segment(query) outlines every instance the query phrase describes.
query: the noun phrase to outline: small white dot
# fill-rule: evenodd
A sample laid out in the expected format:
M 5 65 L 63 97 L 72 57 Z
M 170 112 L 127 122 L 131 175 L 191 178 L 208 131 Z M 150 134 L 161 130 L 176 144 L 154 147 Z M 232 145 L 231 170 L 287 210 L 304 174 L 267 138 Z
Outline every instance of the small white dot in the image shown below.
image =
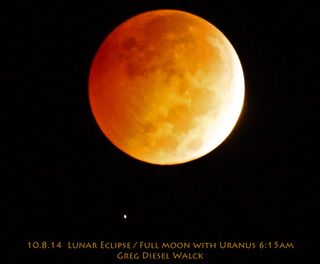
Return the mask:
M 127 215 L 125 213 L 123 216 L 124 219 L 127 219 Z

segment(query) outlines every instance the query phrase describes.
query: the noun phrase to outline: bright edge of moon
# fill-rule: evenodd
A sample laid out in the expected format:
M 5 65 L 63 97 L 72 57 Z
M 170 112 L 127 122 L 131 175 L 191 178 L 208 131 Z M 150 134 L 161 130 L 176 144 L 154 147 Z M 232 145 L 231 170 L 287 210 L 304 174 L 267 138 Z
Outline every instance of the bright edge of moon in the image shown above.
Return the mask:
M 209 153 L 222 143 L 232 131 L 240 115 L 244 99 L 244 77 L 240 61 L 236 52 L 231 44 L 221 31 L 207 21 L 195 15 L 183 11 L 173 10 L 156 10 L 137 15 L 121 24 L 110 33 L 97 51 L 90 69 L 89 82 L 89 100 L 94 117 L 105 136 L 118 148 L 132 157 L 145 162 L 160 165 L 172 165 L 188 162 L 199 158 Z

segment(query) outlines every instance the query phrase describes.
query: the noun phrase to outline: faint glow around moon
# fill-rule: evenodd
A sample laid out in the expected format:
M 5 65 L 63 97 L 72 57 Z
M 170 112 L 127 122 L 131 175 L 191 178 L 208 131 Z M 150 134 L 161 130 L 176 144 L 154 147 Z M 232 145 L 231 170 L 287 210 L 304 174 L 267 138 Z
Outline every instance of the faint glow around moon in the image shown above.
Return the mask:
M 89 81 L 89 100 L 94 117 L 105 136 L 117 147 L 127 154 L 139 160 L 154 164 L 169 165 L 188 162 L 206 155 L 222 143 L 231 132 L 239 117 L 244 99 L 244 79 L 240 61 L 234 49 L 226 37 L 214 26 L 202 18 L 186 12 L 174 10 L 158 10 L 140 14 L 126 21 L 113 30 L 104 41 L 97 52 L 91 66 Z

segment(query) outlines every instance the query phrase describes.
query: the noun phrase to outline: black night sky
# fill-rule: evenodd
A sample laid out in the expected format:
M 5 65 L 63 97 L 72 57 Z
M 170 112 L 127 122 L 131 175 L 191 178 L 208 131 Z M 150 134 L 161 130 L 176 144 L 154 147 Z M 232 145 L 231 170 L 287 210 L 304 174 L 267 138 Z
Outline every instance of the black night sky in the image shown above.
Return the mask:
M 26 241 L 91 241 L 95 240 L 118 241 L 142 240 L 149 241 L 288 241 L 296 243 L 296 249 L 289 251 L 234 251 L 211 253 L 202 263 L 246 263 L 253 258 L 270 263 L 299 263 L 299 257 L 305 258 L 315 239 L 315 217 L 318 206 L 319 172 L 317 163 L 319 108 L 319 66 L 318 39 L 320 11 L 312 1 L 273 1 L 155 0 L 121 0 L 91 1 L 12 1 L 1 8 L 2 48 L 0 77 L 2 90 L 3 118 L 2 156 L 1 213 L 5 223 L 1 232 L 9 257 L 4 263 L 21 263 L 19 257 L 45 263 L 118 263 L 116 259 L 101 252 L 46 252 L 27 249 Z M 239 55 L 245 75 L 246 95 L 243 111 L 235 129 L 225 142 L 207 156 L 189 163 L 173 166 L 158 166 L 140 162 L 125 155 L 111 144 L 100 131 L 91 112 L 88 99 L 88 74 L 94 54 L 108 33 L 126 19 L 142 12 L 155 9 L 180 9 L 197 15 L 214 24 L 227 36 Z

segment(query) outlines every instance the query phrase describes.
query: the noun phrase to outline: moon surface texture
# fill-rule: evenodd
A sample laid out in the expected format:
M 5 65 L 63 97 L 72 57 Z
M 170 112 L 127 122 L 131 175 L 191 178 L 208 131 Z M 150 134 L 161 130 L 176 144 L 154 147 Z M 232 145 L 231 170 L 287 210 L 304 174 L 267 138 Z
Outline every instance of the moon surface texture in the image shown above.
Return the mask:
M 239 117 L 244 99 L 244 80 L 242 68 L 236 52 L 226 37 L 214 26 L 202 18 L 183 11 L 173 10 L 156 10 L 137 15 L 121 24 L 108 35 L 98 50 L 91 65 L 89 80 L 89 98 L 92 111 L 99 126 L 107 138 L 118 148 L 132 157 L 145 162 L 160 165 L 172 165 L 188 162 L 204 156 L 220 145 L 231 132 Z

